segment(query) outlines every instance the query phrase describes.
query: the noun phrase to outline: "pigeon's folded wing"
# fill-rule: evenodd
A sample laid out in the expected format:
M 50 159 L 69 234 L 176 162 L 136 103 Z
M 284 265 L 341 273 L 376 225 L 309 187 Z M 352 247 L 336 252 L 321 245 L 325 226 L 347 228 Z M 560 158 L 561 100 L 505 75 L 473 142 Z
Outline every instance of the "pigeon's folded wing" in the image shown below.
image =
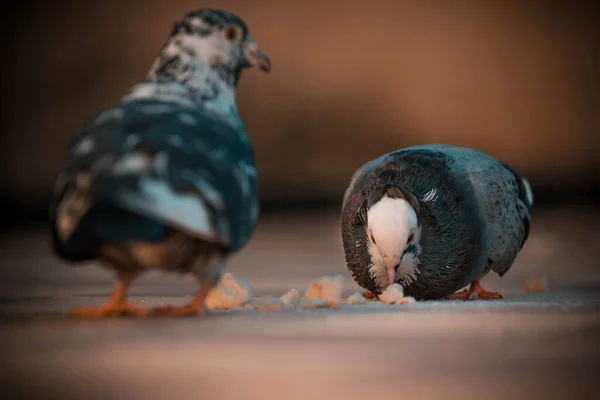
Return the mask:
M 490 261 L 489 268 L 502 276 L 510 269 L 529 234 L 530 216 L 531 205 L 527 201 L 522 178 L 511 169 L 499 162 L 488 163 L 483 170 L 469 173 L 471 180 L 481 203 L 484 217 L 490 229 L 491 241 L 491 248 L 488 256 Z
M 254 168 L 252 151 L 245 131 L 236 129 L 205 113 L 171 104 L 148 100 L 126 103 L 105 112 L 84 126 L 71 143 L 64 172 L 56 187 L 57 202 L 78 176 L 88 176 L 92 187 L 92 205 L 111 204 L 167 226 L 178 229 L 198 238 L 219 243 L 232 252 L 243 245 L 252 232 L 258 213 L 256 198 L 256 173 Z

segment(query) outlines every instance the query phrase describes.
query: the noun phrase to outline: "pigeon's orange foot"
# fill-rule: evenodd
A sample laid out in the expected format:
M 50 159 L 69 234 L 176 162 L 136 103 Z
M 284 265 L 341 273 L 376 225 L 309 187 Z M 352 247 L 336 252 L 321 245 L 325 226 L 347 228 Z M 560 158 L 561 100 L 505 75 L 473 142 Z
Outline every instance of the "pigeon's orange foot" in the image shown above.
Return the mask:
M 193 304 L 182 306 L 172 306 L 158 307 L 151 310 L 151 314 L 157 316 L 164 316 L 187 317 L 202 317 L 206 315 L 206 311 L 204 306 L 199 307 Z
M 148 314 L 147 310 L 128 304 L 121 304 L 112 306 L 105 305 L 98 307 L 73 309 L 67 312 L 67 317 L 78 318 L 98 318 L 120 316 L 144 317 Z
M 365 299 L 370 300 L 377 300 L 378 296 L 375 294 L 369 291 L 364 291 L 362 295 Z
M 206 311 L 205 300 L 210 291 L 217 284 L 217 279 L 202 279 L 198 278 L 200 286 L 199 290 L 191 302 L 183 306 L 172 306 L 156 307 L 151 310 L 151 314 L 155 316 L 193 317 L 204 317 L 207 313 Z
M 501 293 L 497 292 L 493 292 L 487 291 L 480 286 L 479 279 L 474 281 L 469 288 L 445 297 L 446 300 L 474 300 L 478 299 L 487 300 L 491 300 L 504 299 L 504 297 Z

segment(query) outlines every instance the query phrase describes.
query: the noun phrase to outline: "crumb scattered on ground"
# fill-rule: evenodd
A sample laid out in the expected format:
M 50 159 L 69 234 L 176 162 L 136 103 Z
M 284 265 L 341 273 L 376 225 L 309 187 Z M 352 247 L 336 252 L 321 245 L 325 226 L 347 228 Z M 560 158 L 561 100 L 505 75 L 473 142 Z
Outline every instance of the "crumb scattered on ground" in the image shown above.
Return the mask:
M 310 300 L 313 299 L 320 299 L 321 289 L 320 285 L 315 282 L 317 281 L 312 281 L 309 285 L 307 290 L 304 295 L 302 299 Z
M 415 298 L 408 296 L 406 296 L 397 303 L 395 304 L 412 304 L 417 302 Z
M 218 284 L 208 295 L 205 303 L 208 308 L 212 310 L 229 310 L 243 307 L 249 302 L 253 295 L 253 290 L 249 283 L 238 277 L 230 273 L 224 273 Z
M 312 299 L 302 299 L 300 303 L 300 308 L 303 309 L 308 309 L 323 308 L 325 307 L 325 303 L 322 299 L 316 298 Z
M 344 275 L 331 275 L 323 276 L 311 281 L 302 299 L 298 290 L 294 288 L 279 297 L 253 297 L 253 289 L 249 283 L 231 273 L 225 273 L 218 284 L 209 294 L 206 301 L 207 308 L 211 310 L 254 310 L 264 312 L 299 309 L 339 308 L 342 299 Z M 403 289 L 400 284 L 395 283 L 387 288 L 378 296 L 368 291 L 362 293 L 356 292 L 346 299 L 347 305 L 362 305 L 368 302 L 375 302 L 383 304 L 410 304 L 416 302 L 414 298 L 404 296 Z M 529 290 L 526 285 L 526 291 L 536 291 L 537 287 Z
M 344 278 L 343 275 L 336 275 L 332 276 L 324 276 L 312 281 L 303 297 L 303 300 L 308 300 L 321 299 L 323 302 L 325 307 L 338 308 L 341 300 L 343 287 Z
M 293 306 L 297 304 L 300 298 L 299 292 L 297 289 L 293 288 L 280 297 L 281 300 L 285 306 Z
M 347 302 L 348 304 L 353 305 L 365 304 L 367 301 L 367 300 L 362 294 L 357 292 L 348 297 Z
M 283 301 L 279 298 L 275 297 L 270 297 L 262 297 L 254 298 L 251 303 L 254 308 L 259 311 L 278 311 L 283 309 L 284 305 Z
M 549 290 L 548 279 L 544 274 L 539 276 L 530 278 L 525 282 L 524 287 L 524 291 L 527 293 L 537 293 L 544 292 Z
M 401 302 L 404 298 L 404 294 L 402 286 L 398 283 L 394 283 L 386 288 L 379 296 L 379 300 L 383 303 L 388 304 L 402 304 Z

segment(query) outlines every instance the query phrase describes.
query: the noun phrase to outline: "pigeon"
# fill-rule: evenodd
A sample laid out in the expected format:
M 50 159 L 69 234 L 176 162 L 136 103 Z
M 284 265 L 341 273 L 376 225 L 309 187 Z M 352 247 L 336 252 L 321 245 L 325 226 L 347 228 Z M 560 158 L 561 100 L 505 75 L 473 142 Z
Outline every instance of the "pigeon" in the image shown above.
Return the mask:
M 367 291 L 378 296 L 389 285 L 397 283 L 403 287 L 405 295 L 421 300 L 452 299 L 502 299 L 502 294 L 484 290 L 479 282 L 491 270 L 503 277 L 511 267 L 529 235 L 533 194 L 529 182 L 510 166 L 474 149 L 438 144 L 409 147 L 385 154 L 361 166 L 354 174 L 343 198 L 341 230 L 346 263 L 356 282 Z
M 204 8 L 188 13 L 173 23 L 169 37 L 157 56 L 144 80 L 131 87 L 118 104 L 105 110 L 82 126 L 71 139 L 63 168 L 56 181 L 50 206 L 51 246 L 57 258 L 73 265 L 96 261 L 116 274 L 117 284 L 105 304 L 99 307 L 69 310 L 68 316 L 86 318 L 122 315 L 143 317 L 148 315 L 201 316 L 206 314 L 204 302 L 207 295 L 220 279 L 228 257 L 246 244 L 254 231 L 258 216 L 257 177 L 251 144 L 239 115 L 235 99 L 236 89 L 242 70 L 251 66 L 267 72 L 272 68 L 270 60 L 252 39 L 243 20 L 230 12 Z M 142 309 L 126 302 L 126 293 L 129 285 L 144 272 L 151 269 L 192 275 L 199 284 L 199 290 L 188 305 Z

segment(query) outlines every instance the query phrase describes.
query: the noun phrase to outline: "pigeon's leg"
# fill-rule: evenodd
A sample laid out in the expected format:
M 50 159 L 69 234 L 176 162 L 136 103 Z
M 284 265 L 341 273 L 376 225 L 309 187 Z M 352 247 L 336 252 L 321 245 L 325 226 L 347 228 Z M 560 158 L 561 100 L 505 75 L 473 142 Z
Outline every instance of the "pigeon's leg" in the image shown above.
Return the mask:
M 501 293 L 497 292 L 493 292 L 487 291 L 481 287 L 480 283 L 481 277 L 471 283 L 469 288 L 445 297 L 445 299 L 450 300 L 470 300 L 481 299 L 485 300 L 498 299 L 503 299 L 504 297 Z
M 137 276 L 136 272 L 124 272 L 119 274 L 117 284 L 105 304 L 99 307 L 74 309 L 67 312 L 67 316 L 77 318 L 98 318 L 112 316 L 129 316 L 142 317 L 147 314 L 147 310 L 136 307 L 126 303 L 126 292 L 128 287 Z
M 197 280 L 200 287 L 197 293 L 194 297 L 191 302 L 183 306 L 169 306 L 154 308 L 151 314 L 161 316 L 204 316 L 206 313 L 205 300 L 210 291 L 216 286 L 221 276 L 225 263 L 225 259 L 219 256 L 214 258 L 207 263 L 205 259 L 202 263 L 197 261 L 191 272 Z
M 198 278 L 198 282 L 200 287 L 198 291 L 191 302 L 183 306 L 173 306 L 157 307 L 152 310 L 152 315 L 163 316 L 204 316 L 206 313 L 205 304 L 204 306 L 205 300 L 211 289 L 217 284 L 218 280 L 214 279 L 204 279 Z

